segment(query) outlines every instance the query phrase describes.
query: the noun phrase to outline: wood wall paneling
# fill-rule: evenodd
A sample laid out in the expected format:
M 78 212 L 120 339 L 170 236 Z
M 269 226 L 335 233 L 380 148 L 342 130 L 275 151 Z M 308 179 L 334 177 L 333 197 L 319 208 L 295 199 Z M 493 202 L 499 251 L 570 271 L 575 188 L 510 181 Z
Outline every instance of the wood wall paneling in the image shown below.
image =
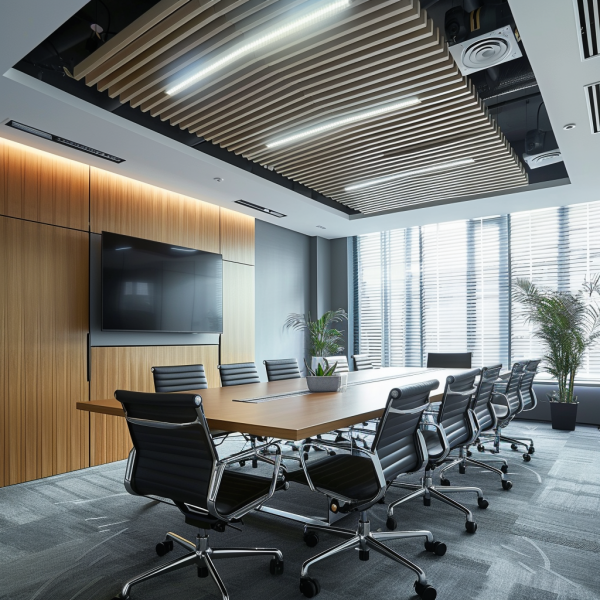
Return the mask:
M 91 231 L 97 233 L 106 231 L 218 253 L 219 249 L 219 207 L 128 178 L 117 175 L 91 167 L 90 176 Z
M 75 402 L 89 399 L 86 377 L 86 338 L 88 323 L 88 239 L 86 233 L 0 216 L 0 435 L 2 439 L 2 456 L 0 462 L 0 485 L 8 485 L 82 468 L 89 465 L 89 417 L 76 409 Z
M 153 393 L 154 389 L 151 367 L 202 363 L 205 368 L 209 387 L 219 387 L 218 358 L 218 346 L 172 346 L 150 347 L 92 347 L 91 388 L 91 400 L 113 398 L 115 390 L 121 389 Z M 97 465 L 126 458 L 131 448 L 131 442 L 125 420 L 115 417 L 96 414 L 90 414 L 90 465 Z
M 252 362 L 255 358 L 255 274 L 254 267 L 247 265 L 232 262 L 224 261 L 223 284 L 223 327 L 224 331 L 221 340 L 221 364 L 228 364 L 242 362 Z
M 252 265 L 255 265 L 255 219 L 246 215 L 225 208 L 221 208 L 220 221 L 220 230 L 221 250 L 224 260 Z
M 89 166 L 0 139 L 0 214 L 21 219 L 88 231 L 89 213 Z

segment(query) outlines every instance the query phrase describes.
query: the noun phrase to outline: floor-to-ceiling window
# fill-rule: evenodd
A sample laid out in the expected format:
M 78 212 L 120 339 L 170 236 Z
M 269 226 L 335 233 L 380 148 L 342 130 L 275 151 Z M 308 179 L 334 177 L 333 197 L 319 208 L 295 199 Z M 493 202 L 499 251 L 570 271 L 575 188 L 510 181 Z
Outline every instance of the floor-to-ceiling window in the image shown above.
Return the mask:
M 511 300 L 511 282 L 519 278 L 530 279 L 539 285 L 567 291 L 577 291 L 585 279 L 600 273 L 600 202 L 417 227 L 359 236 L 356 241 L 356 295 L 355 326 L 357 351 L 370 356 L 377 366 L 422 366 L 428 352 L 473 352 L 473 365 L 509 364 L 516 359 L 543 355 L 543 351 L 530 326 L 525 323 L 519 306 Z M 579 376 L 589 379 L 600 379 L 600 347 L 596 347 L 587 357 Z

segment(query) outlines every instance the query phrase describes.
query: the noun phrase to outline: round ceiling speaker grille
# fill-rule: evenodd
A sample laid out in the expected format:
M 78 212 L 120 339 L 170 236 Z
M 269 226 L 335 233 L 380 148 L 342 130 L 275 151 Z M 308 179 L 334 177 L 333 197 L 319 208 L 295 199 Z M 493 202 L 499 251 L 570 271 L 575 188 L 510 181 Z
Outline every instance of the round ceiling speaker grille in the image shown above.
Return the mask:
M 505 61 L 511 50 L 511 46 L 509 40 L 499 37 L 494 37 L 474 42 L 464 50 L 462 59 L 463 63 L 467 68 L 480 70 L 485 69 Z

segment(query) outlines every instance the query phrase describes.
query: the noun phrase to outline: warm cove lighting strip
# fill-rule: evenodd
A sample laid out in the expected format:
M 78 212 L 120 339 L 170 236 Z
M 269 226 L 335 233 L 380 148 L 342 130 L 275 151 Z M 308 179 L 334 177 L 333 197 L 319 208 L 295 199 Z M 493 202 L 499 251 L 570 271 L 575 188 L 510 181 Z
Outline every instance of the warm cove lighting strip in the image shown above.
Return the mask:
M 438 171 L 442 171 L 457 168 L 475 163 L 475 159 L 470 158 L 454 161 L 441 163 L 427 167 L 405 171 L 395 174 L 374 179 L 351 185 L 345 187 L 346 192 L 354 191 L 383 184 L 388 182 L 405 178 L 417 175 L 425 174 Z
M 243 56 L 317 23 L 329 17 L 350 5 L 351 0 L 337 0 L 325 4 L 320 8 L 310 12 L 303 17 L 291 19 L 288 23 L 276 28 L 267 29 L 264 34 L 224 54 L 218 59 L 210 63 L 179 83 L 167 90 L 167 95 L 173 95 L 196 83 L 202 79 L 234 62 Z
M 379 116 L 421 104 L 421 99 L 415 97 L 404 100 L 375 109 L 358 113 L 345 117 L 327 122 L 309 129 L 304 130 L 292 135 L 271 141 L 265 145 L 269 148 L 276 148 L 285 145 L 347 125 Z

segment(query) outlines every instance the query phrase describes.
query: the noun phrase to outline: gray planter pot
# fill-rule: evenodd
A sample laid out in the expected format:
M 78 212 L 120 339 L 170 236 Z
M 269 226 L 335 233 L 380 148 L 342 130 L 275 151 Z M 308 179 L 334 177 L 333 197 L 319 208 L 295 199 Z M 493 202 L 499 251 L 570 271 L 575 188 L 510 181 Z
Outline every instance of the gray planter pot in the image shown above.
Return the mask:
M 322 376 L 318 377 L 314 376 L 307 376 L 306 379 L 308 388 L 312 393 L 327 392 L 335 392 L 340 388 L 341 376 Z

